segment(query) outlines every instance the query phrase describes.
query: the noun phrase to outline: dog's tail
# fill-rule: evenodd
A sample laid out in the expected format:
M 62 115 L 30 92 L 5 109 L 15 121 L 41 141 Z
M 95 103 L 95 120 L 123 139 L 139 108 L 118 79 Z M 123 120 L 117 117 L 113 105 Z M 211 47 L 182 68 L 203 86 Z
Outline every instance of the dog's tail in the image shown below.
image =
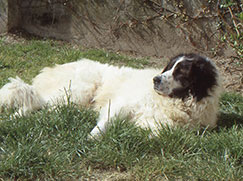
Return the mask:
M 4 85 L 0 90 L 0 107 L 16 108 L 20 108 L 19 109 L 18 113 L 21 115 L 26 115 L 26 113 L 39 109 L 44 105 L 44 101 L 31 85 L 28 84 L 23 81 L 18 77 L 14 78 L 9 78 L 10 82 Z

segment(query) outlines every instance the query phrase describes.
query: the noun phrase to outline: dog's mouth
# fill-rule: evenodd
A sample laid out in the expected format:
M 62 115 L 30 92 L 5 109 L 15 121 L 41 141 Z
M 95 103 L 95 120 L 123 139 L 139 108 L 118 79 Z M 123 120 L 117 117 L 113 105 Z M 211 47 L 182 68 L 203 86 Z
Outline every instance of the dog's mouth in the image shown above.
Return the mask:
M 156 86 L 154 86 L 154 89 L 156 93 L 162 96 L 169 96 L 169 95 L 163 92 Z

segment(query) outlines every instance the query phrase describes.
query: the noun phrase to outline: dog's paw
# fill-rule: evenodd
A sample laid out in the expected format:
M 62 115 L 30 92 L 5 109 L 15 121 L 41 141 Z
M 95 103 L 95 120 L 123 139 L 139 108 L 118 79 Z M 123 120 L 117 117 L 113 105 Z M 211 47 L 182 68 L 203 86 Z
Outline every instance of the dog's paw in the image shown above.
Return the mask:
M 88 136 L 88 139 L 98 139 L 102 134 L 102 130 L 97 126 L 95 126 Z

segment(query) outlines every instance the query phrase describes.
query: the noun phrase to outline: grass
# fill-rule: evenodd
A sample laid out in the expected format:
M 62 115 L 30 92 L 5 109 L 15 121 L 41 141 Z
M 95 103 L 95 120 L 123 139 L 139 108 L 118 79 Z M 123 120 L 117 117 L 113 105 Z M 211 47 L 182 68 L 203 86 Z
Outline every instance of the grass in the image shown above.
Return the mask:
M 106 134 L 98 140 L 88 140 L 87 136 L 96 123 L 98 114 L 90 109 L 79 108 L 71 103 L 67 105 L 57 107 L 53 110 L 44 109 L 25 117 L 11 118 L 11 111 L 5 111 L 0 114 L 0 179 L 5 180 L 93 180 L 103 180 L 107 179 L 114 180 L 202 180 L 243 180 L 243 127 L 243 97 L 235 93 L 224 93 L 221 98 L 220 105 L 219 127 L 214 130 L 187 129 L 163 127 L 157 137 L 150 137 L 150 130 L 141 129 L 130 123 L 126 117 L 118 117 L 110 126 Z M 29 82 L 42 67 L 76 60 L 82 57 L 86 57 L 104 62 L 120 65 L 127 65 L 140 68 L 150 65 L 148 59 L 135 59 L 112 53 L 108 53 L 100 50 L 81 51 L 81 49 L 64 43 L 50 40 L 29 40 L 23 43 L 8 43 L 1 37 L 0 42 L 0 84 L 2 85 L 7 82 L 7 77 L 18 75 Z
M 0 40 L 0 84 L 1 86 L 6 83 L 8 77 L 14 77 L 18 75 L 23 79 L 28 82 L 44 67 L 49 66 L 53 66 L 56 64 L 61 64 L 77 60 L 81 58 L 87 58 L 99 61 L 99 62 L 120 65 L 120 66 L 125 65 L 136 68 L 142 68 L 149 65 L 148 59 L 140 59 L 123 56 L 117 53 L 107 52 L 100 50 L 92 50 L 83 51 L 78 47 L 73 47 L 72 45 L 61 42 L 50 40 L 45 41 L 41 40 L 29 40 L 22 43 L 7 43 L 3 36 Z

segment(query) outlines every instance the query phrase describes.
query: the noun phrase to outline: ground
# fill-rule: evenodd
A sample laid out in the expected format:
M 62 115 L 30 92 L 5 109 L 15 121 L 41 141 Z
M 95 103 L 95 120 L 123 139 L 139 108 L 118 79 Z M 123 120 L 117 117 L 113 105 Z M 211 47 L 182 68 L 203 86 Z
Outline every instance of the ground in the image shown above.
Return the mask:
M 240 93 L 242 96 L 243 94 L 243 66 L 242 61 L 241 59 L 241 64 L 237 64 L 235 60 L 233 58 L 229 58 L 217 57 L 215 60 L 219 68 L 223 78 L 223 84 L 226 91 L 232 91 Z
M 45 178 L 63 178 L 67 173 L 70 174 L 70 178 L 74 178 L 73 173 L 78 174 L 77 180 L 150 180 L 160 180 L 159 174 L 163 173 L 163 180 L 169 180 L 175 178 L 183 178 L 187 180 L 191 174 L 193 179 L 212 180 L 218 180 L 220 177 L 223 180 L 237 180 L 242 175 L 240 170 L 242 158 L 241 150 L 242 130 L 240 126 L 242 119 L 242 98 L 239 98 L 234 95 L 228 97 L 225 95 L 221 102 L 221 109 L 222 113 L 220 117 L 221 122 L 229 120 L 233 125 L 218 131 L 189 132 L 189 130 L 177 130 L 173 131 L 165 129 L 161 132 L 162 136 L 151 141 L 147 141 L 145 132 L 139 133 L 124 125 L 116 130 L 126 130 L 120 133 L 111 131 L 103 140 L 90 143 L 86 143 L 82 135 L 87 132 L 88 124 L 93 119 L 90 113 L 86 115 L 70 105 L 69 109 L 62 108 L 58 109 L 58 115 L 54 111 L 48 114 L 40 111 L 30 117 L 11 121 L 2 122 L 1 131 L 1 138 L 9 141 L 1 142 L 0 147 L 2 151 L 4 148 L 12 150 L 3 155 L 8 159 L 3 159 L 2 166 L 0 163 L 0 180 L 3 180 L 10 175 L 14 175 L 16 180 L 21 178 L 33 178 L 31 174 L 36 172 L 38 176 L 43 170 Z M 226 57 L 213 57 L 223 76 L 223 83 L 226 91 L 243 93 L 242 86 L 242 73 L 243 67 L 240 63 L 242 60 Z M 4 38 L 0 38 L 11 44 L 24 42 L 36 37 L 27 36 L 22 34 L 4 34 Z M 156 57 L 149 57 L 148 63 L 143 65 L 150 67 L 163 67 L 172 55 L 160 58 Z M 59 49 L 53 49 L 50 61 L 55 58 L 67 60 L 64 56 L 56 51 Z M 79 45 L 68 44 L 67 49 L 73 49 L 78 52 L 84 48 Z M 45 65 L 46 49 L 44 49 L 39 60 L 41 67 Z M 27 56 L 22 50 L 17 50 L 16 56 L 20 52 L 24 60 L 34 57 L 32 53 Z M 116 64 L 126 64 L 118 57 Z M 45 164 L 42 168 L 38 161 L 44 161 Z M 135 59 L 135 65 L 139 64 L 140 59 Z M 58 45 L 63 45 L 67 43 L 58 41 Z M 80 156 L 81 150 L 84 155 L 77 158 L 75 155 Z M 33 48 L 41 48 L 39 44 Z M 50 148 L 58 152 L 50 152 Z M 74 130 L 76 134 L 69 134 Z M 62 171 L 62 165 L 66 166 Z M 23 69 L 27 69 L 24 64 Z M 13 135 L 13 139 L 8 135 Z M 26 138 L 27 142 L 21 138 Z M 84 146 L 80 144 L 80 139 Z M 75 162 L 78 158 L 78 164 Z M 165 147 L 168 149 L 160 149 Z M 96 161 L 98 157 L 100 161 Z M 53 173 L 54 169 L 58 169 Z M 105 52 L 105 55 L 110 54 Z M 8 120 L 8 114 L 6 118 Z

